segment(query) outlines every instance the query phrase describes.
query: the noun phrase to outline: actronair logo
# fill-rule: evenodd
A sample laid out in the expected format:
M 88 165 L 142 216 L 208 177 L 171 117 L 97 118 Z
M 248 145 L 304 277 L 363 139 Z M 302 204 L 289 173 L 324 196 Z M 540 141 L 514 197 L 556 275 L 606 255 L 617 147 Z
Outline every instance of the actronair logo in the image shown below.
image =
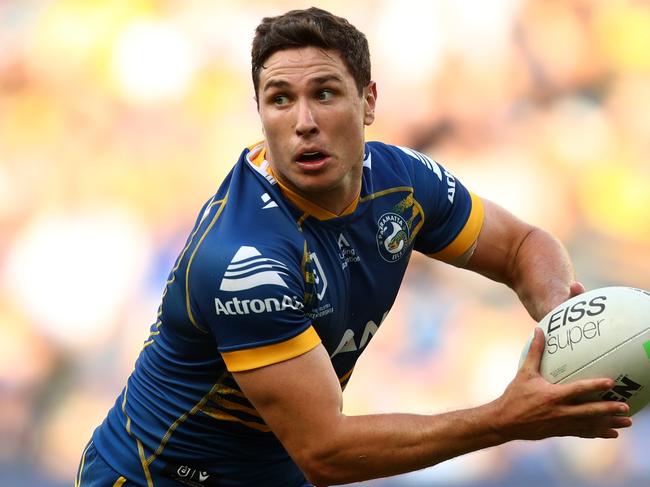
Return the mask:
M 220 291 L 241 291 L 250 289 L 264 285 L 277 285 L 283 287 L 288 287 L 282 278 L 280 274 L 288 274 L 288 270 L 285 264 L 274 259 L 263 257 L 259 251 L 254 247 L 250 246 L 241 246 L 228 266 L 220 285 Z
M 215 309 L 217 315 L 233 315 L 258 314 L 272 312 L 283 311 L 287 309 L 301 310 L 305 305 L 295 297 L 290 297 L 284 294 L 281 299 L 275 298 L 253 299 L 241 299 L 235 298 L 225 301 L 215 297 Z

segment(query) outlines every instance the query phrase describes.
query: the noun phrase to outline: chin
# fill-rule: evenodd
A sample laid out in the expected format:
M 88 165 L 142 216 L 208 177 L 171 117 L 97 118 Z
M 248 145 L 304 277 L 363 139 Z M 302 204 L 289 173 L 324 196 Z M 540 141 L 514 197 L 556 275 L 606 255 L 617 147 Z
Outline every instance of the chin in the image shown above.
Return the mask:
M 308 198 L 310 194 L 316 195 L 330 192 L 335 190 L 337 184 L 327 181 L 313 181 L 301 181 L 299 185 L 296 186 L 301 193 Z

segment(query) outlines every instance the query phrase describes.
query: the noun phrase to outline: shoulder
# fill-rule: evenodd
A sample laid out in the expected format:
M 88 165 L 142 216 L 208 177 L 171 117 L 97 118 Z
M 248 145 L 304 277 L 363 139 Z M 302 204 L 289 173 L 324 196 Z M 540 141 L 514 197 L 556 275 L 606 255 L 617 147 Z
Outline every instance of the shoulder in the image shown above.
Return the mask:
M 436 161 L 429 156 L 414 149 L 402 146 L 392 145 L 380 142 L 373 141 L 367 143 L 367 151 L 371 156 L 373 170 L 390 170 L 398 172 L 406 171 L 411 174 L 424 170 L 434 173 L 442 181 L 444 168 Z

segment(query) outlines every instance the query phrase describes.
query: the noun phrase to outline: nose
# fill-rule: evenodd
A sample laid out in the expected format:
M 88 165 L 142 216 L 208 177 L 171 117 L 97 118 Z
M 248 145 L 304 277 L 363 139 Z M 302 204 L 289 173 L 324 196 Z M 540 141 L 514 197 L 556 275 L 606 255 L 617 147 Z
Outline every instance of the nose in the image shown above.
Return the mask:
M 297 135 L 300 136 L 313 135 L 318 133 L 318 127 L 309 101 L 302 99 L 296 105 L 296 119 L 295 130 Z

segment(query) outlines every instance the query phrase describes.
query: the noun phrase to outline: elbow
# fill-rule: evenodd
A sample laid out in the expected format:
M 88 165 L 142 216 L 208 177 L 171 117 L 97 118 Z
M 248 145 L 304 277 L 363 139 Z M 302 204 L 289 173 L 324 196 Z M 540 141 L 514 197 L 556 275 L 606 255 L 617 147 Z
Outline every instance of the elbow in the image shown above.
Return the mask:
M 363 475 L 363 466 L 358 464 L 358 460 L 365 464 L 366 456 L 357 457 L 358 453 L 355 449 L 356 442 L 349 441 L 355 436 L 350 434 L 347 419 L 343 414 L 328 419 L 327 425 L 307 435 L 300 435 L 297 443 L 289 442 L 287 449 L 296 463 L 310 483 L 318 487 L 344 484 L 367 479 Z
M 338 455 L 335 449 L 324 446 L 319 446 L 312 449 L 306 449 L 294 459 L 309 482 L 318 487 L 323 487 L 337 484 L 348 483 L 355 480 L 346 475 L 346 468 L 342 465 L 337 465 L 337 461 Z
M 335 484 L 340 482 L 326 461 L 319 460 L 319 458 L 306 454 L 300 457 L 296 462 L 299 466 L 308 481 L 316 487 L 324 487 Z

